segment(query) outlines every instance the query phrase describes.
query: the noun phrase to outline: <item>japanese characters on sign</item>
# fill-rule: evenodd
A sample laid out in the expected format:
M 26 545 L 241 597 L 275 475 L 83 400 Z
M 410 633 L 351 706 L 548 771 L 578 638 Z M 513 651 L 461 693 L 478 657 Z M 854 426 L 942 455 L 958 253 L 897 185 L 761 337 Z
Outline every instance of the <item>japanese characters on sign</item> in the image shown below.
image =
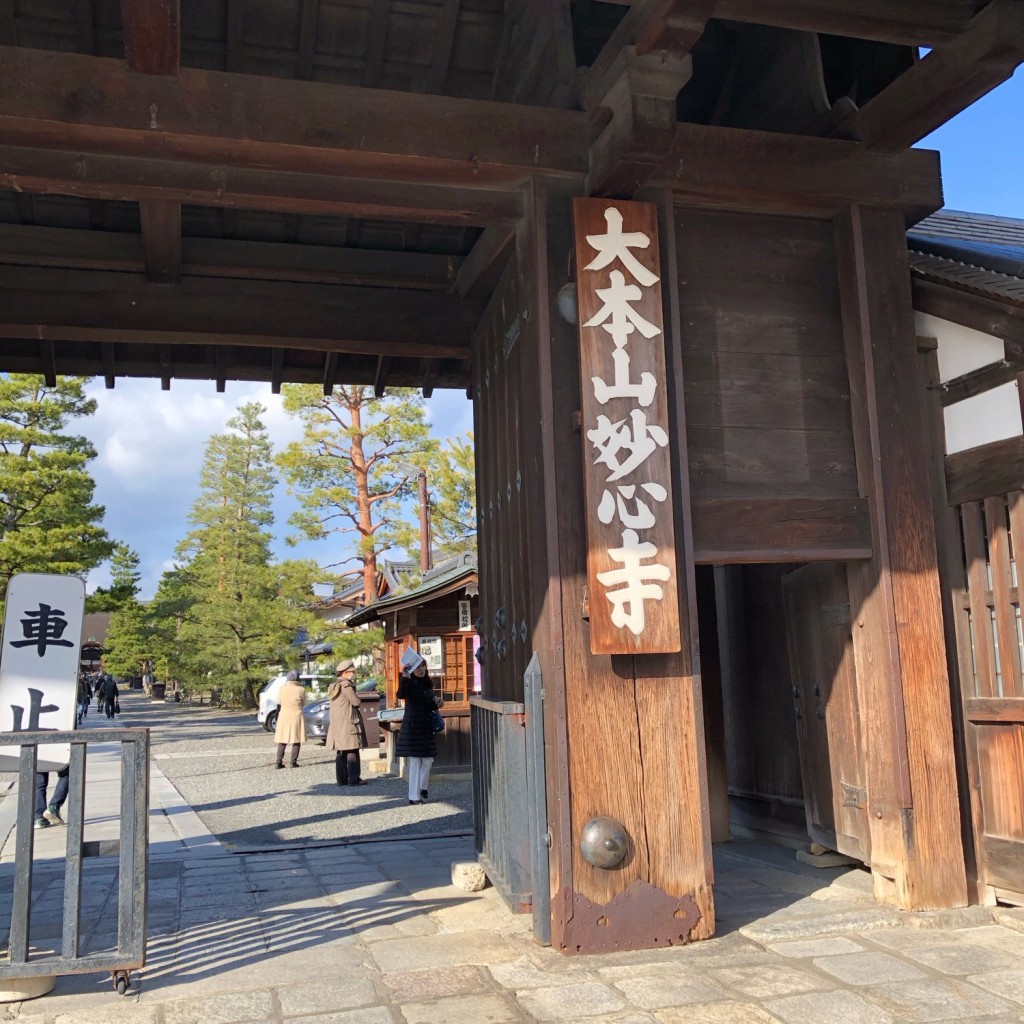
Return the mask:
M 84 582 L 76 577 L 45 574 L 18 574 L 11 578 L 7 591 L 5 619 L 0 658 L 0 732 L 15 732 L 43 730 L 69 731 L 75 728 L 82 625 L 85 596 Z M 48 744 L 39 747 L 37 765 L 40 771 L 56 770 L 68 763 L 69 751 L 68 744 Z M 8 747 L 0 755 L 0 770 L 17 771 L 19 750 Z
M 668 410 L 665 383 L 665 357 L 656 210 L 651 204 L 584 198 L 574 200 L 575 235 L 581 354 L 582 405 L 590 599 L 591 647 L 594 654 L 672 653 L 680 650 Z
M 441 636 L 419 636 L 418 641 L 418 652 L 426 661 L 428 673 L 433 676 L 440 676 L 444 670 L 444 657 L 443 642 Z

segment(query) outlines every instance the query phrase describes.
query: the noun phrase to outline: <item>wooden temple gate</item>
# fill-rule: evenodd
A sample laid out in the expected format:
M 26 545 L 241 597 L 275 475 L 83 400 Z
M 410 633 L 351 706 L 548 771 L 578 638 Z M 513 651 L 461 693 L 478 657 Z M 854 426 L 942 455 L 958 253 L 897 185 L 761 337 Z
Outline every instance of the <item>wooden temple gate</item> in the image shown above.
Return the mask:
M 829 736 L 844 737 L 844 756 L 828 766 L 829 788 L 811 793 L 811 829 L 870 864 L 878 897 L 912 910 L 964 905 L 968 898 L 932 495 L 935 448 L 920 380 L 905 228 L 942 204 L 937 155 L 908 147 L 1009 75 L 1024 56 L 1024 7 L 1016 0 L 635 0 L 630 4 L 543 0 L 268 4 L 253 14 L 227 0 L 224 20 L 186 1 L 122 0 L 116 29 L 45 25 L 0 3 L 0 370 L 146 377 L 257 380 L 423 387 L 469 387 L 476 411 L 484 697 L 521 702 L 524 673 L 536 653 L 543 678 L 552 942 L 565 953 L 631 948 L 708 938 L 715 930 L 711 845 L 721 828 L 737 706 L 722 703 L 730 649 L 708 629 L 730 581 L 756 580 L 758 566 L 825 564 L 764 592 L 789 597 L 799 709 L 821 706 L 824 732 L 800 732 L 805 779 Z M 659 607 L 680 639 L 645 647 L 641 629 L 607 638 L 609 545 L 593 541 L 614 512 L 594 506 L 593 380 L 581 375 L 581 332 L 601 317 L 582 290 L 587 230 L 574 229 L 574 199 L 609 196 L 608 209 L 644 218 L 646 281 L 656 265 L 662 302 L 655 304 L 665 363 L 656 380 L 663 467 L 618 492 L 672 495 L 659 550 L 674 586 Z M 1014 710 L 1007 674 L 981 670 L 968 707 L 977 766 L 994 756 L 1020 760 L 1019 735 L 999 727 Z M 585 825 L 612 818 L 625 834 L 622 860 L 602 868 L 580 843 Z M 1016 826 L 992 794 L 992 877 Z M 999 577 L 990 598 L 1003 622 L 1008 591 Z M 639 525 L 623 532 L 623 559 L 637 549 Z M 642 349 L 634 334 L 627 348 L 639 374 Z M 575 294 L 582 328 L 562 315 Z M 971 610 L 990 600 L 970 587 Z

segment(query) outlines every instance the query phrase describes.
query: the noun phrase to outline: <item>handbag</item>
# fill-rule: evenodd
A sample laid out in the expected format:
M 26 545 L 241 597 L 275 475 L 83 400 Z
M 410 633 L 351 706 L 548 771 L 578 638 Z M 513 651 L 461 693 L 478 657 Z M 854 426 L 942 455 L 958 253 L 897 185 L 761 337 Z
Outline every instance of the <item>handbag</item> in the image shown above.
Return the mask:
M 116 697 L 114 703 L 114 714 L 120 714 L 121 711 L 119 701 Z
M 439 710 L 435 709 L 432 713 L 432 730 L 435 734 L 444 732 L 446 727 L 444 719 Z

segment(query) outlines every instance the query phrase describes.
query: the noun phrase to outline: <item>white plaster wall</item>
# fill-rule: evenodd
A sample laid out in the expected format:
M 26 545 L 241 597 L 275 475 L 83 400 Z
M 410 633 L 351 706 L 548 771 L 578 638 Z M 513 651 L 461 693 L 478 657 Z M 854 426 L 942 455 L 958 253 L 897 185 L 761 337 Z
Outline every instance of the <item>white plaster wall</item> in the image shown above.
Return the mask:
M 947 455 L 994 441 L 1021 435 L 1023 431 L 1017 383 L 1012 382 L 944 409 Z M 938 357 L 941 379 L 947 381 L 1005 358 L 1002 339 L 926 314 L 915 313 L 918 336 L 936 337 L 938 341 Z

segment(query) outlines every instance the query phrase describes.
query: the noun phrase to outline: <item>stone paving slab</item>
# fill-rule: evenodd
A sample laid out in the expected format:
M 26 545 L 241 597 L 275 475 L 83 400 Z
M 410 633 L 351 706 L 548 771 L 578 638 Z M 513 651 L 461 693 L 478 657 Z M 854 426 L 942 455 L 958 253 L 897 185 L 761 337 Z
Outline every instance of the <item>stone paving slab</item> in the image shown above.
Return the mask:
M 910 916 L 872 903 L 870 877 L 861 870 L 818 869 L 795 862 L 792 851 L 746 840 L 716 848 L 719 935 L 695 946 L 568 957 L 534 943 L 528 916 L 512 916 L 493 889 L 467 894 L 449 885 L 450 862 L 473 859 L 472 841 L 462 836 L 231 853 L 176 826 L 190 821 L 188 809 L 167 814 L 152 839 L 166 851 L 151 860 L 148 962 L 128 997 L 117 997 L 105 976 L 60 977 L 52 994 L 37 1000 L 0 1007 L 0 1019 L 38 1024 L 426 1024 L 493 1024 L 570 1021 L 627 1024 L 922 1024 L 938 1020 L 990 1024 L 1024 1021 L 1024 915 L 1004 907 Z M 116 943 L 116 860 L 97 857 L 84 867 L 85 940 L 90 949 Z M 63 884 L 62 861 L 40 845 L 33 882 L 36 939 L 59 934 Z M 13 865 L 0 861 L 0 924 L 8 920 Z M 116 792 L 112 781 L 96 790 L 109 802 Z M 98 825 L 111 818 L 110 808 L 94 807 Z

